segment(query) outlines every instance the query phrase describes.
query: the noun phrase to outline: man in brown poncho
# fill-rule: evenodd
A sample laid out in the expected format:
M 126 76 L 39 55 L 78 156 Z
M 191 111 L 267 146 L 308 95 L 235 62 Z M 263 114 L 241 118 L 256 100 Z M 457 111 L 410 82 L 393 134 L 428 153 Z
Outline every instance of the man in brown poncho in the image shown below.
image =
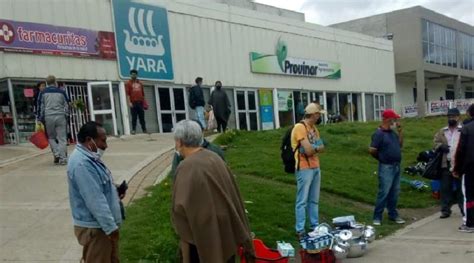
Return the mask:
M 222 159 L 216 154 L 200 147 L 203 138 L 201 127 L 194 121 L 186 120 L 178 123 L 175 128 L 175 139 L 176 149 L 184 159 L 177 168 L 173 192 L 172 207 L 172 220 L 176 231 L 180 239 L 180 245 L 182 261 L 186 263 L 190 262 L 217 263 L 235 262 L 235 256 L 239 247 L 243 247 L 246 252 L 247 258 L 251 259 L 254 254 L 248 221 L 238 187 L 232 174 Z

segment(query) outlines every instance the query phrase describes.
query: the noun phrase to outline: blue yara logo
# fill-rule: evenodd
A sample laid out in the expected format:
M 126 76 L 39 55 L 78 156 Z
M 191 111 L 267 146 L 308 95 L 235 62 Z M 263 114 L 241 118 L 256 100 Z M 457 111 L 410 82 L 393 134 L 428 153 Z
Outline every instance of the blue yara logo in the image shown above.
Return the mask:
M 133 3 L 129 1 L 119 0 L 114 0 L 113 4 L 116 41 L 118 53 L 119 70 L 121 78 L 128 78 L 130 69 L 136 69 L 140 78 L 151 80 L 173 80 L 173 71 L 171 54 L 170 39 L 167 16 L 167 10 L 163 8 L 155 6 Z

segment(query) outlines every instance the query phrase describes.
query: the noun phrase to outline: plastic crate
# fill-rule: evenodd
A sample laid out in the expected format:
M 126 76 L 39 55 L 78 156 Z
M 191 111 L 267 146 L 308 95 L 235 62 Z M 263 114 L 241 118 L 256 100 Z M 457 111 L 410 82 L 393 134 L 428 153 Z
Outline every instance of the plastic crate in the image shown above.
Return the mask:
M 337 262 L 334 254 L 332 250 L 328 249 L 327 249 L 314 254 L 312 253 L 308 253 L 308 252 L 304 250 L 300 250 L 301 262 L 302 263 L 335 263 Z
M 263 241 L 258 239 L 254 239 L 253 241 L 255 252 L 255 263 L 288 263 L 289 259 L 288 257 L 282 257 L 278 250 L 268 248 L 263 242 Z M 241 258 L 240 263 L 247 263 L 247 262 L 243 256 L 243 250 L 242 247 L 239 251 L 239 255 Z

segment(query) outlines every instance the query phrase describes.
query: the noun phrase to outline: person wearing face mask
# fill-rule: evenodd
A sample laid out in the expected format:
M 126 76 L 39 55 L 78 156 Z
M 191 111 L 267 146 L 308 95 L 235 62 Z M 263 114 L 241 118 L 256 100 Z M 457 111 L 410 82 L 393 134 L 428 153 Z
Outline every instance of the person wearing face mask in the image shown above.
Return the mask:
M 378 191 L 373 218 L 373 225 L 379 226 L 382 222 L 383 213 L 386 206 L 388 211 L 389 220 L 396 222 L 398 224 L 403 224 L 406 222 L 399 215 L 397 209 L 397 205 L 400 188 L 400 163 L 402 158 L 401 151 L 403 144 L 403 131 L 401 126 L 398 122 L 400 116 L 392 109 L 383 110 L 382 117 L 383 120 L 381 125 L 372 136 L 371 144 L 368 152 L 379 162 L 378 171 L 378 178 L 379 182 Z
M 227 125 L 228 120 L 231 112 L 231 105 L 226 92 L 222 89 L 222 85 L 221 81 L 216 81 L 215 88 L 212 92 L 208 104 L 211 105 L 217 122 L 217 127 L 218 131 L 222 133 L 226 131 Z
M 447 120 L 448 126 L 444 127 L 437 132 L 434 137 L 434 149 L 439 152 L 443 153 L 440 172 L 441 176 L 441 213 L 440 218 L 444 219 L 450 217 L 451 213 L 451 207 L 453 203 L 457 203 L 463 215 L 462 193 L 461 188 L 461 182 L 458 178 L 454 178 L 452 174 L 452 170 L 455 159 L 455 155 L 460 137 L 462 126 L 459 124 L 460 120 L 460 111 L 456 108 L 448 109 Z
M 317 122 L 326 111 L 322 109 L 320 105 L 311 102 L 304 110 L 303 120 L 295 125 L 291 133 L 291 145 L 294 153 L 295 163 L 295 173 L 297 188 L 295 207 L 295 218 L 296 220 L 295 227 L 297 238 L 301 241 L 305 238 L 306 232 L 306 218 L 308 215 L 311 229 L 314 229 L 319 223 L 319 203 L 321 179 L 321 174 L 319 158 L 319 154 L 324 151 L 324 145 L 321 143 L 319 130 L 315 127 Z
M 74 228 L 74 232 L 79 244 L 83 246 L 82 259 L 84 263 L 114 262 L 119 262 L 118 244 L 119 238 L 119 228 L 122 222 L 122 216 L 120 206 L 120 201 L 125 195 L 119 196 L 117 189 L 110 171 L 106 166 L 101 159 L 104 152 L 107 148 L 107 141 L 106 132 L 100 123 L 92 122 L 88 122 L 80 128 L 78 135 L 78 143 L 70 157 L 67 169 L 67 176 L 69 191 L 69 196 Z
M 191 120 L 183 120 L 176 124 L 174 132 L 175 148 L 184 159 L 177 167 L 172 197 L 171 216 L 174 228 L 180 240 L 181 262 L 187 263 L 204 262 L 230 262 L 234 263 L 239 247 L 243 247 L 247 262 L 252 262 L 255 254 L 248 220 L 239 189 L 233 174 L 225 163 L 216 153 L 202 148 L 203 134 L 199 124 Z
M 146 111 L 145 102 L 145 95 L 144 91 L 143 84 L 137 77 L 139 72 L 133 68 L 130 72 L 131 79 L 126 83 L 127 102 L 130 108 L 131 113 L 132 117 L 132 129 L 131 133 L 132 135 L 136 134 L 137 117 L 139 119 L 140 123 L 143 133 L 147 133 L 145 118 L 145 109 Z

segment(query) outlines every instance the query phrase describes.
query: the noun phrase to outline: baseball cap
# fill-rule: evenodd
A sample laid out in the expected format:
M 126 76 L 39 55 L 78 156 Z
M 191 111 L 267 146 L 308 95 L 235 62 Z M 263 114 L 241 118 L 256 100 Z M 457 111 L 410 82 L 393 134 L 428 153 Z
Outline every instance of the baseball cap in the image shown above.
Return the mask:
M 322 109 L 320 105 L 315 103 L 311 103 L 307 105 L 305 109 L 305 114 L 316 114 L 314 113 L 326 114 L 326 111 Z
M 448 110 L 447 116 L 460 116 L 460 111 L 456 108 L 452 108 Z
M 385 119 L 398 119 L 400 118 L 400 114 L 399 116 L 393 109 L 387 109 L 383 111 L 382 116 Z

